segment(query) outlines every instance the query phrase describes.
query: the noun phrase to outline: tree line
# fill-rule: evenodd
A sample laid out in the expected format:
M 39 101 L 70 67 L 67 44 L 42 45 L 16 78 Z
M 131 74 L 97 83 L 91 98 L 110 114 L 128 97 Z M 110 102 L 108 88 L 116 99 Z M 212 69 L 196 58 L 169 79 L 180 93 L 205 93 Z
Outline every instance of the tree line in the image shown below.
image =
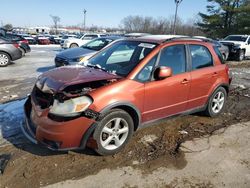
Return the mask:
M 201 13 L 200 11 L 199 15 L 201 19 L 201 21 L 197 23 L 197 24 L 201 31 L 202 31 L 208 36 L 216 38 L 222 38 L 230 34 L 250 34 L 250 0 L 206 0 L 208 1 L 207 10 L 208 13 Z

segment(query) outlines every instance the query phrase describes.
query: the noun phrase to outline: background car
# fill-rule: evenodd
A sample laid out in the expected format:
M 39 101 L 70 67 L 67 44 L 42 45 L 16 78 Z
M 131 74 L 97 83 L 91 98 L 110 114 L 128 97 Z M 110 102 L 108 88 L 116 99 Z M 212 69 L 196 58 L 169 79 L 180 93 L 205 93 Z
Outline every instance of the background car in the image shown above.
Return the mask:
M 37 40 L 33 39 L 35 38 L 31 36 L 26 34 L 22 34 L 19 36 L 21 36 L 25 39 L 27 40 L 29 45 L 33 45 L 37 44 Z
M 27 40 L 24 38 L 22 36 L 10 33 L 5 33 L 7 34 L 3 37 L 14 42 L 18 43 L 19 45 L 19 49 L 21 50 L 22 54 L 22 56 L 24 56 L 26 52 L 27 53 L 31 51 L 31 49 L 29 45 L 28 40 Z
M 50 40 L 46 37 L 42 36 L 38 36 L 34 39 L 36 39 L 38 44 L 45 45 L 49 45 L 50 44 Z
M 97 34 L 94 33 L 90 34 L 85 34 L 83 35 L 79 38 L 70 38 L 64 41 L 63 46 L 62 44 L 62 48 L 66 49 L 69 48 L 73 48 L 81 46 L 92 40 L 96 38 L 103 37 L 107 36 L 105 35 L 107 34 Z
M 61 38 L 57 36 L 50 36 L 48 39 L 50 40 L 50 44 L 60 44 Z
M 63 35 L 60 41 L 61 48 L 63 45 L 65 40 L 69 39 L 70 38 L 76 38 L 77 36 L 78 35 L 69 34 L 67 35 Z
M 115 36 L 110 36 L 108 37 L 103 37 L 95 39 L 91 41 L 80 47 L 76 48 L 67 49 L 57 54 L 55 58 L 55 66 L 58 67 L 68 65 L 74 65 L 80 62 L 81 61 L 86 60 L 95 54 L 95 53 L 103 48 L 115 40 L 121 39 L 121 37 Z
M 22 53 L 19 48 L 19 45 L 15 42 L 11 42 L 13 41 L 7 40 L 7 39 L 0 36 L 0 67 L 2 67 L 7 66 L 10 62 L 21 58 L 22 57 Z
M 250 57 L 250 35 L 230 35 L 221 41 L 220 42 L 225 45 L 228 46 L 230 54 L 229 53 L 229 58 L 234 59 L 238 61 L 240 61 L 244 60 L 245 57 Z

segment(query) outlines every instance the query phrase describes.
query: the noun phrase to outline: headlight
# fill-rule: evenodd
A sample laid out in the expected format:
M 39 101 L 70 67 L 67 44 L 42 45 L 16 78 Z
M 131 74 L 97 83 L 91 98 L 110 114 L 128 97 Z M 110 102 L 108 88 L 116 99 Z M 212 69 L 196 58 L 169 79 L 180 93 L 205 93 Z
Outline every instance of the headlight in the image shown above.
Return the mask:
M 82 59 L 86 58 L 84 57 L 81 57 L 77 58 L 71 60 L 74 62 L 78 62 L 82 61 Z
M 86 56 L 81 58 L 79 62 L 82 63 L 86 61 L 91 57 L 94 55 L 88 55 Z
M 53 106 L 51 107 L 50 112 L 51 113 L 57 115 L 70 116 L 74 116 L 81 112 L 85 111 L 92 103 L 93 102 L 91 98 L 86 96 L 82 96 L 82 97 L 75 98 L 67 100 L 62 103 L 61 104 L 58 100 L 54 100 Z

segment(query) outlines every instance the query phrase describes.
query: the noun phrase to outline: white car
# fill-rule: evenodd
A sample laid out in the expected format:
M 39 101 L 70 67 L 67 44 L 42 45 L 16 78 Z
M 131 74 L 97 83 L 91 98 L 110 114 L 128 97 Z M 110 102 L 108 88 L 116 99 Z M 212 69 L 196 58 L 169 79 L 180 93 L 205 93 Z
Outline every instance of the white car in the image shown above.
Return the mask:
M 65 49 L 69 48 L 73 48 L 81 46 L 92 40 L 96 38 L 103 37 L 107 36 L 104 34 L 85 34 L 79 38 L 69 38 L 66 40 L 64 42 L 61 46 Z
M 223 45 L 225 45 L 229 47 L 229 57 L 233 58 L 239 61 L 241 61 L 246 57 L 250 58 L 250 35 L 228 35 L 224 40 L 220 41 Z

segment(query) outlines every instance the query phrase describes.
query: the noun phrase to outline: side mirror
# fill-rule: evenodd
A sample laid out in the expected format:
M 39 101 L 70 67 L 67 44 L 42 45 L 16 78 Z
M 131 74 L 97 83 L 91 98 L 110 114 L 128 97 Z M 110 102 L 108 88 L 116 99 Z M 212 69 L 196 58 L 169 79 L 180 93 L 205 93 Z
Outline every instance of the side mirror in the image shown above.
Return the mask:
M 154 74 L 154 78 L 157 80 L 162 80 L 168 77 L 171 77 L 172 75 L 172 69 L 170 67 L 160 66 L 162 67 L 158 67 L 155 71 Z

